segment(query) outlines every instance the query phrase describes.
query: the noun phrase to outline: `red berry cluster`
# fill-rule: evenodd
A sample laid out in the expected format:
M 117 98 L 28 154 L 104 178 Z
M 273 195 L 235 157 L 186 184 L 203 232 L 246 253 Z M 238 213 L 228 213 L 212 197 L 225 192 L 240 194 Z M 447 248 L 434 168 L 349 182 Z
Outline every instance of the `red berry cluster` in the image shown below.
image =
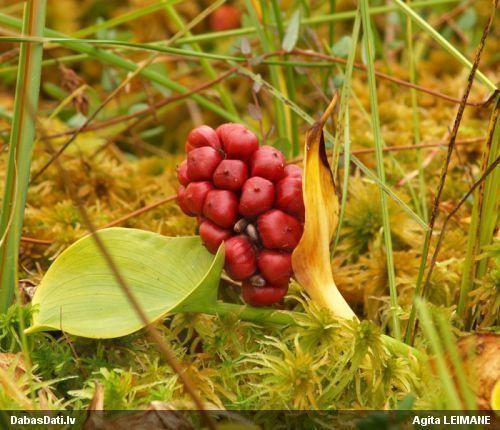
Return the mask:
M 291 253 L 298 244 L 303 232 L 304 208 L 302 193 L 302 170 L 296 165 L 287 165 L 284 155 L 278 150 L 269 146 L 260 147 L 256 135 L 240 124 L 228 123 L 220 126 L 215 130 L 205 125 L 195 128 L 189 133 L 186 145 L 187 159 L 179 165 L 177 172 L 180 185 L 176 199 L 183 212 L 198 219 L 200 236 L 207 249 L 212 253 L 216 253 L 221 243 L 225 241 L 225 269 L 231 278 L 242 283 L 242 294 L 246 303 L 255 306 L 269 305 L 278 301 L 286 294 L 292 272 Z

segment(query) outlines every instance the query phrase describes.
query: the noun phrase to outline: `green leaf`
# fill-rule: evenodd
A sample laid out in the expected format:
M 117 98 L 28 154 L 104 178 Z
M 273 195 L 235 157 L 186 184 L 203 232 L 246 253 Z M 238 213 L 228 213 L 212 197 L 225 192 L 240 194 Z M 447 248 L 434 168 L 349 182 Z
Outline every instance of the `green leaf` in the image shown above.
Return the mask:
M 291 18 L 284 36 L 282 44 L 282 48 L 287 52 L 289 52 L 294 49 L 298 39 L 300 27 L 300 11 L 296 11 Z
M 333 45 L 332 50 L 332 54 L 335 56 L 343 58 L 347 58 L 348 55 L 351 50 L 352 42 L 352 38 L 349 36 L 344 36 L 341 38 Z
M 211 311 L 216 305 L 217 290 L 224 261 L 224 252 L 222 247 L 216 256 L 209 253 L 202 245 L 199 237 L 167 237 L 154 233 L 135 229 L 111 228 L 97 232 L 128 285 L 151 321 L 156 321 L 173 311 Z M 32 303 L 39 308 L 27 333 L 46 330 L 62 330 L 71 334 L 91 338 L 112 338 L 126 335 L 141 329 L 144 325 L 133 309 L 91 236 L 79 240 L 62 253 L 50 267 L 36 291 Z

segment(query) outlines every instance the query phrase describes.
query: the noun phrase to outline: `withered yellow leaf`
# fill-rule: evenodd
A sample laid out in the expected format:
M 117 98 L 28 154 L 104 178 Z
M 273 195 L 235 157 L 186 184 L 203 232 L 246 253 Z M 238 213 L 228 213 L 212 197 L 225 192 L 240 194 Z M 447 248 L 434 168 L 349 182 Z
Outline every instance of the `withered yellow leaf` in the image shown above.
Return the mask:
M 330 242 L 337 228 L 339 207 L 333 178 L 326 154 L 323 132 L 325 114 L 321 121 L 314 124 L 309 130 L 306 136 L 303 181 L 303 192 L 305 208 L 305 221 L 303 235 L 292 256 L 292 263 L 295 277 L 313 300 L 319 304 L 332 310 L 334 314 L 340 317 L 351 319 L 356 316 L 340 293 L 334 281 L 330 260 Z

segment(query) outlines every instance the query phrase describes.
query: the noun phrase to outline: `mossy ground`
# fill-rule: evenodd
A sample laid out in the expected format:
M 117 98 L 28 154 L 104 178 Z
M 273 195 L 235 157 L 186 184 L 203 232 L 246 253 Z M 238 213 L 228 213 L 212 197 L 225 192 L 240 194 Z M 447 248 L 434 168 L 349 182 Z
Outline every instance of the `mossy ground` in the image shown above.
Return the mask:
M 332 260 L 335 280 L 350 303 L 367 320 L 360 324 L 340 322 L 305 299 L 296 285 L 292 287 L 283 307 L 305 311 L 304 318 L 297 327 L 262 326 L 232 317 L 221 318 L 202 315 L 174 315 L 158 327 L 193 380 L 203 400 L 217 408 L 240 409 L 372 409 L 394 408 L 404 400 L 418 408 L 438 409 L 445 406 L 442 386 L 427 366 L 411 358 L 388 352 L 380 338 L 390 325 L 389 302 L 378 188 L 351 165 L 347 209 L 339 246 Z M 177 375 L 161 358 L 155 346 L 141 332 L 116 340 L 94 341 L 53 333 L 39 333 L 28 336 L 35 383 L 31 385 L 20 350 L 18 306 L 13 306 L 7 315 L 0 316 L 0 342 L 3 351 L 18 354 L 2 367 L 15 388 L 0 387 L 0 408 L 13 409 L 32 404 L 39 408 L 87 408 L 98 383 L 104 387 L 104 408 L 108 409 L 145 408 L 151 401 L 159 400 L 184 409 L 192 405 Z M 139 133 L 161 126 L 164 131 L 152 137 L 121 135 L 121 125 L 101 131 L 81 133 L 61 159 L 78 188 L 78 192 L 96 226 L 103 226 L 135 210 L 175 193 L 177 185 L 175 166 L 182 158 L 184 136 L 200 114 L 205 122 L 216 126 L 221 120 L 191 104 L 178 105 L 149 120 Z M 65 248 L 86 233 L 81 217 L 55 167 L 50 167 L 30 186 L 23 235 L 52 242 L 46 246 L 23 241 L 20 262 L 21 288 L 28 298 L 29 286 L 36 286 L 55 257 Z M 472 202 L 467 202 L 450 223 L 427 295 L 433 309 L 459 328 L 462 322 L 455 320 Z M 403 326 L 409 315 L 425 232 L 392 200 L 389 205 L 393 238 L 396 279 Z M 383 136 L 386 146 L 409 145 L 412 141 L 412 110 L 409 90 L 383 80 L 377 82 Z M 453 154 L 440 209 L 446 215 L 479 175 L 485 140 L 458 146 Z M 466 72 L 445 54 L 434 53 L 418 64 L 419 84 L 459 98 L 466 81 Z M 497 250 L 486 275 L 472 291 L 476 330 L 494 330 L 498 326 L 500 269 Z M 172 201 L 125 221 L 122 226 L 151 230 L 169 236 L 192 234 L 196 225 Z M 421 92 L 418 97 L 422 144 L 444 140 L 456 115 L 457 105 Z M 354 73 L 353 88 L 358 100 L 351 100 L 351 136 L 353 149 L 373 148 L 366 77 L 358 71 Z M 44 92 L 39 121 L 39 135 L 31 170 L 36 173 L 49 159 L 42 137 L 69 129 L 68 119 L 78 114 L 71 105 L 57 118 L 49 118 L 51 109 L 58 104 Z M 401 169 L 407 174 L 419 169 L 415 150 L 393 152 L 384 157 L 388 184 L 415 210 L 411 192 L 419 187 L 414 177 L 401 186 Z M 298 104 L 313 115 L 319 114 L 317 106 L 324 103 L 316 88 L 323 72 L 298 74 Z M 467 107 L 457 140 L 487 136 L 488 110 Z M 431 206 L 444 156 L 443 148 L 424 149 L 427 206 Z M 71 20 L 75 3 L 67 0 L 68 7 L 50 9 L 49 22 L 67 33 L 79 28 L 82 18 Z M 155 40 L 172 32 L 157 14 L 147 29 L 136 23 L 128 29 L 140 40 Z M 88 60 L 78 71 L 91 85 L 102 87 L 101 74 L 114 72 Z M 233 99 L 241 112 L 246 112 L 250 82 L 238 76 Z M 120 104 L 131 105 L 142 81 L 135 80 L 133 90 L 108 107 L 107 116 L 120 111 Z M 407 70 L 402 66 L 377 63 L 377 69 L 407 80 Z M 272 97 L 261 90 L 262 112 L 272 112 Z M 222 285 L 226 299 L 239 300 L 237 288 Z M 182 83 L 195 86 L 207 78 L 194 76 L 179 78 Z M 3 186 L 6 158 L 5 152 L 0 157 L 0 192 Z M 487 93 L 476 84 L 470 99 L 481 100 Z M 363 154 L 359 158 L 374 171 L 374 154 Z M 415 347 L 427 351 L 427 341 L 418 335 Z M 494 41 L 483 58 L 486 65 L 495 52 Z M 12 105 L 12 96 L 4 89 L 2 100 L 7 107 Z M 65 137 L 51 140 L 55 150 L 63 144 Z M 29 322 L 30 305 L 23 305 L 22 313 Z M 273 121 L 268 113 L 263 120 L 265 129 Z M 184 6 L 186 16 L 196 16 L 196 11 Z M 301 142 L 307 125 L 300 124 Z M 129 1 L 135 8 L 144 1 Z M 257 125 L 246 113 L 247 122 Z M 455 328 L 455 336 L 465 334 Z M 46 82 L 52 81 L 47 70 Z

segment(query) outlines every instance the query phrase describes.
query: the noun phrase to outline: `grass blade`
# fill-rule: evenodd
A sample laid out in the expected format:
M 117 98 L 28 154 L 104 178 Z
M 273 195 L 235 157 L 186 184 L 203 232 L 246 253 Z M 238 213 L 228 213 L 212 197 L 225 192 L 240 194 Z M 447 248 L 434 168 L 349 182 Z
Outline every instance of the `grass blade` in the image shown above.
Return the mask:
M 482 187 L 483 196 L 481 210 L 481 222 L 479 232 L 479 245 L 480 249 L 488 245 L 492 242 L 499 215 L 498 210 L 500 202 L 500 171 L 497 170 L 487 178 Z M 500 95 L 497 95 L 496 105 L 490 124 L 489 136 L 491 136 L 487 144 L 487 150 L 483 164 L 483 172 L 500 156 L 500 128 L 498 124 L 498 117 L 500 109 Z M 479 262 L 476 276 L 480 279 L 485 275 L 488 259 L 483 259 Z
M 298 128 L 298 121 L 297 114 L 291 109 L 287 109 L 290 116 L 292 150 L 292 156 L 296 156 L 300 153 L 300 148 Z M 290 65 L 286 65 L 285 71 L 287 94 L 292 102 L 296 102 L 296 96 L 295 94 L 296 90 L 294 68 Z M 272 3 L 274 15 L 277 25 L 279 37 L 284 42 L 285 34 L 285 30 L 281 15 L 281 10 L 277 0 L 272 0 Z M 288 56 L 285 55 L 283 60 L 288 61 Z
M 260 2 L 262 13 L 262 17 L 263 25 L 260 24 L 257 12 L 252 3 L 251 0 L 245 0 L 246 7 L 252 22 L 258 29 L 257 33 L 264 52 L 273 52 L 275 49 L 272 39 L 267 32 L 267 28 L 269 24 L 269 19 L 267 5 L 262 1 Z M 274 98 L 275 121 L 278 134 L 280 138 L 286 137 L 286 132 L 287 128 L 286 123 L 286 117 L 283 104 L 278 100 Z M 269 66 L 270 79 L 274 86 L 281 89 L 280 71 L 278 66 Z
M 473 284 L 474 279 L 484 276 L 487 259 L 481 260 L 476 266 L 476 258 L 479 248 L 488 244 L 491 242 L 498 215 L 500 173 L 497 171 L 491 174 L 474 194 L 474 201 L 472 209 L 471 221 L 467 238 L 467 246 L 466 255 L 464 261 L 459 300 L 457 312 L 461 319 L 465 318 L 467 309 L 468 296 Z M 489 137 L 483 157 L 482 169 L 484 172 L 500 154 L 500 127 L 498 127 L 498 116 L 500 108 L 500 96 L 497 96 L 496 105 L 490 120 L 489 131 Z
M 239 117 L 239 115 L 234 104 L 231 96 L 223 84 L 222 82 L 215 87 L 219 94 L 220 99 L 225 108 L 234 115 Z M 166 8 L 167 13 L 179 28 L 180 31 L 185 31 L 187 35 L 191 35 L 190 31 L 186 31 L 186 26 L 181 17 L 172 5 L 168 4 Z M 201 57 L 200 63 L 207 75 L 211 80 L 216 78 L 217 74 L 207 59 Z M 200 46 L 195 42 L 191 42 L 190 44 L 193 50 L 197 52 L 202 52 Z M 225 0 L 219 0 L 210 6 L 210 9 L 214 9 L 225 3 Z M 242 122 L 240 118 L 238 122 Z
M 460 52 L 425 20 L 419 15 L 407 4 L 400 0 L 392 0 L 398 7 L 402 11 L 420 27 L 424 31 L 430 36 L 444 49 L 469 70 L 471 70 L 473 66 L 472 62 L 470 61 Z M 478 79 L 487 86 L 490 91 L 494 91 L 496 88 L 495 84 L 488 79 L 483 73 L 477 70 Z
M 95 24 L 72 33 L 72 37 L 81 38 L 94 34 L 100 30 L 112 28 L 126 23 L 152 13 L 159 11 L 167 6 L 179 3 L 180 0 L 160 0 L 160 1 L 138 9 L 129 12 L 107 20 L 100 23 Z
M 430 215 L 429 228 L 425 236 L 420 264 L 414 294 L 414 302 L 411 309 L 406 330 L 405 341 L 409 344 L 414 338 L 418 321 L 416 321 L 416 306 L 417 300 L 421 297 L 425 297 L 425 290 L 429 283 L 432 275 L 433 267 L 436 260 L 432 261 L 427 274 L 425 283 L 422 282 L 428 258 L 430 245 L 435 225 L 436 220 L 438 216 L 440 203 L 447 176 L 451 158 L 455 147 L 456 139 L 464 113 L 465 107 L 472 88 L 483 50 L 489 33 L 493 23 L 496 11 L 496 5 L 492 4 L 492 9 L 488 21 L 483 30 L 480 42 L 475 54 L 474 62 L 469 73 L 466 86 L 450 134 L 446 158 L 441 169 L 440 179 L 434 199 L 432 211 Z M 437 258 L 437 247 L 435 253 L 435 258 Z M 442 229 L 441 238 L 443 233 Z
M 350 159 L 369 179 L 373 181 L 390 197 L 413 219 L 418 223 L 424 231 L 428 231 L 428 225 L 399 197 L 383 182 L 357 157 L 351 152 Z M 278 90 L 260 76 L 243 67 L 233 63 L 234 66 L 238 68 L 238 72 L 248 77 L 261 85 L 269 91 L 272 95 L 280 100 L 291 108 L 305 121 L 310 125 L 314 124 L 315 120 L 297 105 L 287 98 Z M 333 147 L 335 140 L 331 133 L 324 131 L 325 138 Z
M 416 161 L 418 165 L 419 188 L 420 198 L 420 206 L 416 206 L 420 208 L 420 215 L 427 223 L 428 219 L 428 211 L 426 199 L 426 187 L 424 171 L 422 166 L 423 162 L 422 151 L 419 149 L 416 150 Z M 417 79 L 416 66 L 416 61 L 413 43 L 413 36 L 412 21 L 409 19 L 406 20 L 406 43 L 408 54 L 409 77 L 412 84 L 416 84 Z M 420 145 L 420 121 L 418 107 L 417 91 L 412 87 L 410 90 L 412 109 L 412 121 L 413 141 L 414 145 Z
M 378 177 L 381 182 L 385 184 L 385 172 L 383 154 L 383 145 L 380 127 L 380 117 L 379 119 L 374 64 L 374 44 L 370 20 L 368 0 L 361 0 L 361 15 L 363 27 L 363 39 L 366 52 L 367 62 L 368 80 L 374 140 L 376 151 L 375 150 Z M 385 248 L 386 248 L 387 271 L 390 295 L 391 309 L 394 337 L 401 341 L 401 332 L 398 311 L 397 295 L 391 236 L 390 221 L 386 194 L 380 190 L 380 197 L 382 212 L 382 218 Z
M 26 43 L 21 46 L 18 69 L 14 110 L 9 146 L 9 152 L 4 195 L 2 203 L 2 211 L 0 221 L 0 236 L 4 238 L 0 248 L 0 312 L 5 312 L 11 304 L 17 285 L 18 257 L 30 171 L 31 159 L 34 143 L 36 115 L 39 94 L 43 48 L 42 43 Z M 38 36 L 43 35 L 46 5 L 46 0 L 31 0 L 26 3 L 21 33 L 31 36 Z
M 194 41 L 199 42 L 204 42 L 222 39 L 222 38 L 235 37 L 257 33 L 260 23 L 258 27 L 253 26 L 224 31 L 206 33 L 189 37 L 185 37 L 178 40 L 177 44 L 189 43 Z M 349 11 L 338 12 L 333 14 L 310 17 L 306 17 L 301 20 L 301 25 L 310 25 L 312 26 L 321 24 L 354 19 L 356 15 L 356 9 Z M 431 6 L 452 3 L 457 3 L 461 0 L 425 0 L 423 1 L 417 1 L 410 4 L 413 8 L 423 8 Z M 375 7 L 370 10 L 370 15 L 381 14 L 392 11 L 398 10 L 398 6 L 381 6 Z
M 65 46 L 78 52 L 86 54 L 104 63 L 115 66 L 129 72 L 135 72 L 139 66 L 130 60 L 125 59 L 118 55 L 96 47 L 84 41 L 68 39 L 66 35 L 50 29 L 45 29 L 44 35 L 51 38 L 59 38 L 68 40 L 60 43 Z M 170 79 L 166 76 L 153 70 L 147 68 L 139 72 L 142 76 L 164 87 L 182 94 L 189 91 L 187 88 Z M 192 94 L 190 97 L 205 108 L 217 114 L 228 121 L 238 122 L 239 117 L 232 114 L 206 98 L 198 94 Z M 4 14 L 0 14 L 0 24 L 19 30 L 20 30 L 22 25 L 21 20 L 8 16 Z
M 472 410 L 476 410 L 477 408 L 476 400 L 473 392 L 467 380 L 462 364 L 456 344 L 456 340 L 453 334 L 451 323 L 440 314 L 436 314 L 435 319 L 439 328 L 443 342 L 451 362 L 454 368 L 454 374 L 456 377 L 461 393 L 461 397 L 464 399 L 467 409 Z
M 332 158 L 333 176 L 337 178 L 338 163 L 340 152 L 340 136 L 343 130 L 344 138 L 344 171 L 341 201 L 337 231 L 332 249 L 332 254 L 334 253 L 340 239 L 340 233 L 343 223 L 345 213 L 348 191 L 349 172 L 350 160 L 350 133 L 349 110 L 349 104 L 352 87 L 351 83 L 354 63 L 359 35 L 361 22 L 361 18 L 358 8 L 358 13 L 355 19 L 351 39 L 351 49 L 348 56 L 344 75 L 344 79 L 340 103 L 338 126 L 336 131 L 334 153 Z
M 444 388 L 446 395 L 445 397 L 448 401 L 447 407 L 454 410 L 458 410 L 462 409 L 462 405 L 445 359 L 444 350 L 435 327 L 432 320 L 428 309 L 425 303 L 418 299 L 417 306 L 423 331 L 427 339 L 434 354 L 438 373 Z

